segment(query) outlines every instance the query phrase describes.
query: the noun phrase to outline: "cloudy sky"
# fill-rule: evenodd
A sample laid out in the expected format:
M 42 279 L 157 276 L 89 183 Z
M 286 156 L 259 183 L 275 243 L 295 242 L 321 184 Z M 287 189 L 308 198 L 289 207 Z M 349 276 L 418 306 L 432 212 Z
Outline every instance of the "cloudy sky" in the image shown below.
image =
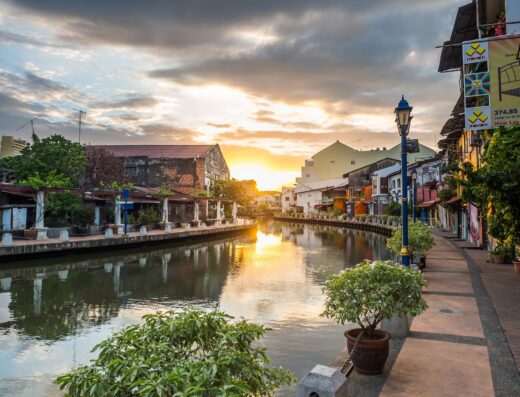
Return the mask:
M 29 139 L 31 132 L 28 126 L 15 133 L 15 129 L 38 115 L 35 127 L 40 138 L 56 133 L 78 140 L 76 108 L 86 110 L 81 142 L 96 144 L 156 144 L 219 143 L 223 149 L 234 177 L 241 178 L 258 178 L 261 188 L 273 188 L 294 179 L 304 159 L 336 140 L 360 149 L 395 145 L 399 139 L 393 121 L 393 109 L 403 92 L 414 107 L 413 135 L 433 148 L 439 132 L 458 96 L 457 75 L 436 73 L 440 50 L 433 48 L 449 38 L 457 7 L 470 1 L 432 0 L 193 0 L 187 1 L 165 0 L 88 0 L 0 0 L 0 133 Z

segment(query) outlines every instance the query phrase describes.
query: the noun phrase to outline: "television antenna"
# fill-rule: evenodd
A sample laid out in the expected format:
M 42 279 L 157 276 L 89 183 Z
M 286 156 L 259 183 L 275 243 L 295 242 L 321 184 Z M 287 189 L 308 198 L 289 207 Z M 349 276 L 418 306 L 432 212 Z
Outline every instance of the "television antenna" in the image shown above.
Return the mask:
M 81 132 L 82 116 L 86 115 L 86 111 L 85 111 L 81 109 L 72 109 L 77 112 L 78 112 L 78 141 L 81 145 Z
M 18 131 L 30 124 L 32 129 L 32 139 L 33 143 L 39 140 L 38 136 L 35 133 L 34 125 L 34 121 L 38 120 L 40 117 L 39 115 L 31 120 L 17 128 L 16 131 Z

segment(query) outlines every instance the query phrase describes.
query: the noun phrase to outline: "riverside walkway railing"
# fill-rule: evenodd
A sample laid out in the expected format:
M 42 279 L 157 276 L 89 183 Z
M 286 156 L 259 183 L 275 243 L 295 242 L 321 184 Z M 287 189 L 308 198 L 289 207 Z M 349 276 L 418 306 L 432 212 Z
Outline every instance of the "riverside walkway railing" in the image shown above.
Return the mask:
M 371 215 L 353 217 L 320 215 L 292 214 L 277 213 L 272 217 L 276 220 L 287 222 L 318 224 L 370 231 L 388 236 L 391 236 L 393 230 L 400 226 L 400 221 L 398 217 L 376 216 L 369 216 Z

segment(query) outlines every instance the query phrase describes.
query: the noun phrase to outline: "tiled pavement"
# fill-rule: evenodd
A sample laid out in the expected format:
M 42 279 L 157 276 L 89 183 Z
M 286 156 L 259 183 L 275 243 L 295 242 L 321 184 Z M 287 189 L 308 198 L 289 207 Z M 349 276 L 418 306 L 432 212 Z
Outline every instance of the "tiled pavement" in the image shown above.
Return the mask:
M 423 295 L 430 306 L 427 311 L 414 319 L 409 337 L 391 340 L 391 353 L 383 375 L 368 377 L 353 373 L 349 378 L 349 396 L 382 396 L 386 397 L 409 396 L 520 396 L 520 374 L 517 367 L 520 353 L 520 276 L 516 275 L 511 266 L 498 269 L 485 262 L 485 252 L 478 250 L 466 250 L 461 248 L 462 244 L 445 237 L 435 236 L 436 245 L 428 254 L 424 275 L 428 283 Z M 513 350 L 517 361 L 515 365 L 511 349 Z

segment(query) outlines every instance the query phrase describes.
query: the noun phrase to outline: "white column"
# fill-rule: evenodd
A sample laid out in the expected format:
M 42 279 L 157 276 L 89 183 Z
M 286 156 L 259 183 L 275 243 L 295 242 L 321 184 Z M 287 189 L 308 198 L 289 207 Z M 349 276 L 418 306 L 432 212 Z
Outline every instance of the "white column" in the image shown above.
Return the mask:
M 237 217 L 237 203 L 235 202 L 233 202 L 232 213 L 232 217 L 233 221 L 236 221 Z
M 121 225 L 121 211 L 120 200 L 120 196 L 117 196 L 115 202 L 114 217 L 114 221 L 116 225 Z
M 44 222 L 45 200 L 45 195 L 44 191 L 39 191 L 37 192 L 36 201 L 36 219 L 35 226 L 38 230 L 44 228 Z
M 199 203 L 200 202 L 196 201 L 194 203 L 194 221 L 199 221 Z
M 169 211 L 168 198 L 164 198 L 163 203 L 162 215 L 162 219 L 163 223 L 168 223 L 169 221 Z
M 94 224 L 97 226 L 99 226 L 101 222 L 101 207 L 99 206 L 95 206 L 95 219 Z
M 120 285 L 120 270 L 123 265 L 124 267 L 124 263 L 123 262 L 119 262 L 114 266 L 113 270 L 114 288 L 114 292 L 119 293 Z
M 216 218 L 219 222 L 221 219 L 221 204 L 220 200 L 218 201 L 217 202 L 217 208 L 216 212 L 217 212 Z

